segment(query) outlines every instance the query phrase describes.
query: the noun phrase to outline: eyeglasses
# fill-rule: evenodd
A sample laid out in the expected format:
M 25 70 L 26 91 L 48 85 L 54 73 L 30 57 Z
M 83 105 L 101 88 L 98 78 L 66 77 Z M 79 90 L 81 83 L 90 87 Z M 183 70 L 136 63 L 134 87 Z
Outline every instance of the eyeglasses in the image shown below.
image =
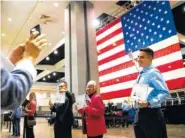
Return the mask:
M 66 85 L 60 85 L 59 88 L 62 88 Z

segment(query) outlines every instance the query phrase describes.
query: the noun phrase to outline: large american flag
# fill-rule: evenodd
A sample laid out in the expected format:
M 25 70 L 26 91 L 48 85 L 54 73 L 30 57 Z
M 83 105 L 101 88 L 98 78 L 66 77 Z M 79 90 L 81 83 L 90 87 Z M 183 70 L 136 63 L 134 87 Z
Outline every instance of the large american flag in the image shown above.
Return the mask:
M 117 19 L 111 23 L 107 25 L 96 33 L 97 48 L 98 56 L 98 68 L 99 74 L 100 92 L 103 99 L 107 99 L 130 96 L 131 91 L 136 79 L 138 75 L 138 72 L 134 63 L 130 55 L 131 52 L 133 58 L 137 58 L 137 53 L 140 48 L 149 47 L 153 49 L 155 53 L 155 58 L 153 61 L 153 65 L 158 68 L 161 72 L 169 88 L 172 89 L 185 88 L 185 69 L 183 65 L 183 61 L 178 38 L 174 23 L 170 5 L 168 1 L 145 1 L 121 17 Z

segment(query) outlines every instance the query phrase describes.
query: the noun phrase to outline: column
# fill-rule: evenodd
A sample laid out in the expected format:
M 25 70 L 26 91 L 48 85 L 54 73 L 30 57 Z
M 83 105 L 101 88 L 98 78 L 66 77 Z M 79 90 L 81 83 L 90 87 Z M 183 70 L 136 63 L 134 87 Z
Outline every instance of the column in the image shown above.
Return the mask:
M 87 1 L 70 1 L 65 11 L 65 79 L 68 83 L 69 87 L 69 90 L 76 94 L 77 95 L 84 94 L 85 92 L 86 83 L 90 80 L 96 80 L 98 83 L 98 73 L 97 62 L 96 41 L 96 31 L 94 25 L 93 27 L 94 11 L 94 7 L 92 3 Z

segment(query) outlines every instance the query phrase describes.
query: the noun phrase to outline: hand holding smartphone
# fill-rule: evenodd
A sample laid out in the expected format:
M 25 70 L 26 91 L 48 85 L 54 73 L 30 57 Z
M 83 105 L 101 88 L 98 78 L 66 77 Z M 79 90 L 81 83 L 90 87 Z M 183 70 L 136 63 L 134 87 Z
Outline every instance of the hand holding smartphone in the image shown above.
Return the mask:
M 41 28 L 40 24 L 39 24 L 35 26 L 30 30 L 30 34 L 31 34 L 36 31 L 40 33 L 34 38 L 37 38 L 40 34 L 41 36 Z

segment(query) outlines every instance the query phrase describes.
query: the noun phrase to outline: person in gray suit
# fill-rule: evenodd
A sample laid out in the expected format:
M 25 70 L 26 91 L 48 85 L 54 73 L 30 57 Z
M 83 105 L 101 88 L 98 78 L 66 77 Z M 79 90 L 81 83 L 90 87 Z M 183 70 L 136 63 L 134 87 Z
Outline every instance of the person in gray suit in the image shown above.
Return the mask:
M 37 72 L 34 66 L 36 59 L 39 55 L 43 47 L 47 46 L 47 41 L 44 34 L 38 36 L 39 32 L 33 32 L 25 43 L 24 45 L 21 45 L 15 48 L 11 54 L 8 62 L 11 62 L 16 66 L 12 72 L 9 72 L 3 64 L 1 64 L 1 109 L 4 110 L 9 110 L 17 108 L 25 99 L 25 98 L 29 91 L 33 83 L 33 81 L 36 77 Z

